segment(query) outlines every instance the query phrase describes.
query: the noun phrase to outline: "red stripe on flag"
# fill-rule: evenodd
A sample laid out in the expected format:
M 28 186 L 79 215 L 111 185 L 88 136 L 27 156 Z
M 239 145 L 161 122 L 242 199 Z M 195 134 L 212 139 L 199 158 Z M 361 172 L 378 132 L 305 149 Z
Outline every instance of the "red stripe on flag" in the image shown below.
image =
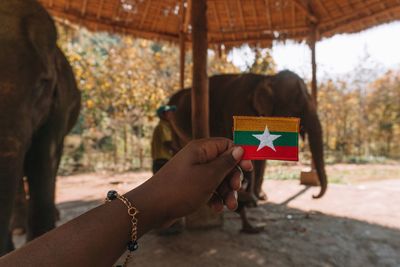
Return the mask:
M 262 148 L 260 151 L 257 151 L 258 146 L 249 146 L 243 145 L 241 146 L 244 150 L 244 154 L 243 159 L 260 160 L 270 159 L 275 160 L 277 160 L 298 161 L 298 147 L 296 146 L 275 146 L 276 151 L 272 150 L 271 148 L 267 147 Z

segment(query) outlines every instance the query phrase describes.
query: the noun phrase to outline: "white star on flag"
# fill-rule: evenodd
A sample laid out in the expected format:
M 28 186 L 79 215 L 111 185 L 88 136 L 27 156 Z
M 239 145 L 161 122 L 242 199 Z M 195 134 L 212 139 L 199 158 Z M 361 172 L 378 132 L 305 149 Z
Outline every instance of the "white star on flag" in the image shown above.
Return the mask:
M 257 152 L 266 146 L 268 146 L 269 147 L 276 152 L 276 150 L 274 146 L 273 141 L 282 136 L 280 135 L 276 135 L 270 134 L 267 124 L 263 133 L 264 134 L 254 134 L 252 135 L 260 141 L 259 147 L 258 145 Z

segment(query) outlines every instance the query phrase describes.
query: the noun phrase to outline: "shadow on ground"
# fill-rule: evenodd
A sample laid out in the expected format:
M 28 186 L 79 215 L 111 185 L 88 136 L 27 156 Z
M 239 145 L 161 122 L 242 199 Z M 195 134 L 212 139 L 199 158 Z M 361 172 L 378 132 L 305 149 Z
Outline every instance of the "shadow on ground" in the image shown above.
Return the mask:
M 174 266 L 317 266 L 400 266 L 400 230 L 347 218 L 329 216 L 319 212 L 306 212 L 298 209 L 288 208 L 285 204 L 290 201 L 286 201 L 281 204 L 266 203 L 249 210 L 249 216 L 254 223 L 265 226 L 265 230 L 259 235 L 248 235 L 239 233 L 240 227 L 240 218 L 234 213 L 225 211 L 225 224 L 223 228 L 206 231 L 186 231 L 178 236 L 162 237 L 153 232 L 146 235 L 140 241 L 140 247 L 135 256 L 135 266 L 167 267 Z M 57 206 L 61 209 L 62 223 L 100 204 L 102 201 L 71 201 L 61 203 Z
M 179 236 L 171 237 L 160 237 L 155 234 L 146 235 L 141 242 L 141 248 L 137 255 L 136 260 L 137 266 L 281 266 L 400 266 L 400 231 L 356 220 L 325 215 L 321 213 L 306 212 L 281 205 L 273 204 L 264 204 L 250 211 L 251 221 L 265 225 L 265 229 L 261 234 L 255 235 L 239 234 L 240 222 L 239 217 L 229 212 L 225 213 L 225 224 L 223 228 L 209 231 L 186 232 Z
M 139 241 L 140 248 L 135 255 L 135 262 L 132 266 L 158 267 L 209 266 L 270 266 L 274 267 L 287 266 L 360 266 L 364 267 L 373 266 L 400 266 L 400 223 L 399 197 L 400 180 L 371 182 L 354 186 L 348 185 L 331 185 L 327 193 L 322 199 L 312 201 L 312 196 L 319 188 L 312 189 L 301 187 L 294 181 L 268 181 L 264 182 L 264 189 L 268 194 L 270 201 L 249 210 L 248 214 L 253 223 L 265 226 L 265 230 L 257 235 L 247 235 L 239 233 L 241 224 L 238 214 L 229 211 L 224 212 L 225 222 L 223 228 L 206 231 L 186 231 L 179 236 L 162 237 L 153 232 L 146 235 Z M 82 177 L 73 177 L 61 180 L 58 193 L 58 204 L 61 214 L 61 224 L 100 204 L 102 200 L 92 200 L 108 190 L 110 186 L 108 181 L 114 181 L 115 177 L 86 176 Z M 150 176 L 146 173 L 139 177 L 135 174 L 117 177 L 124 182 L 115 186 L 118 190 L 123 191 L 133 188 Z M 23 244 L 23 236 L 15 237 L 18 247 Z

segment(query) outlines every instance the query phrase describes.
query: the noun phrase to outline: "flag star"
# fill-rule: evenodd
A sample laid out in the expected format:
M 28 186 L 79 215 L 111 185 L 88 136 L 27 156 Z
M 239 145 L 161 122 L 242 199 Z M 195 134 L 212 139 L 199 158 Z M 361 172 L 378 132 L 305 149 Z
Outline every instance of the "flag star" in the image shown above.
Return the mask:
M 273 141 L 282 136 L 280 135 L 276 135 L 270 134 L 267 124 L 263 133 L 264 134 L 254 134 L 253 136 L 259 140 L 260 142 L 259 147 L 258 145 L 257 151 L 258 151 L 267 146 L 268 147 L 269 147 L 276 152 L 276 150 L 274 146 Z

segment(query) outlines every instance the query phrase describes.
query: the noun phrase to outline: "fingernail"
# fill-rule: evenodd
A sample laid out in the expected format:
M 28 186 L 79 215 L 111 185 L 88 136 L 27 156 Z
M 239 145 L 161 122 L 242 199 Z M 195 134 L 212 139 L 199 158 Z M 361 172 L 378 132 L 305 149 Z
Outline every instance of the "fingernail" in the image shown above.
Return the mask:
M 244 151 L 242 147 L 235 147 L 232 152 L 232 154 L 233 158 L 237 161 L 241 160 L 241 159 L 243 155 Z

